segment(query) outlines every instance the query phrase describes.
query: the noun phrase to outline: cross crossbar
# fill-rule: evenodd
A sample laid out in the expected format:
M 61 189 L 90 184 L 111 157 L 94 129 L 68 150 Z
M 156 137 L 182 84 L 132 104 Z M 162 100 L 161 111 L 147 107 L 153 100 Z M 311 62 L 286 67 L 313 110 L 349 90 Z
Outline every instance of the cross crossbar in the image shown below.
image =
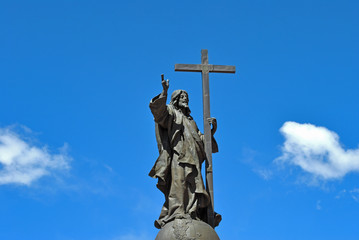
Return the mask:
M 221 73 L 235 73 L 235 66 L 222 65 L 202 64 L 175 64 L 175 71 L 194 72 L 199 72 L 206 71 L 206 68 L 208 68 L 208 72 Z

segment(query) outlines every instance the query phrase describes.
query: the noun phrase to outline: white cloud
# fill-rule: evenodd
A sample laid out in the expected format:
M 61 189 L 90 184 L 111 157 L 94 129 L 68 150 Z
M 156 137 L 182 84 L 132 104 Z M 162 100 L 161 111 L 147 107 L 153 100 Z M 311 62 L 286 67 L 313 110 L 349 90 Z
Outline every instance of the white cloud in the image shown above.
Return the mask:
M 315 176 L 325 180 L 334 179 L 339 179 L 351 172 L 359 172 L 359 149 L 352 149 L 344 150 L 340 143 L 338 135 L 324 127 L 320 127 L 310 124 L 301 124 L 294 122 L 287 122 L 281 127 L 280 131 L 286 139 L 282 147 L 282 155 L 274 161 L 278 163 L 282 163 L 286 162 L 300 167 L 305 171 Z
M 60 149 L 60 154 L 51 154 L 47 148 L 45 147 L 40 148 L 32 145 L 29 139 L 22 138 L 9 128 L 0 128 L 0 185 L 7 184 L 16 184 L 29 185 L 36 180 L 46 175 L 50 175 L 52 171 L 67 169 L 69 168 L 69 162 L 71 158 L 66 153 L 66 143 L 62 149 Z

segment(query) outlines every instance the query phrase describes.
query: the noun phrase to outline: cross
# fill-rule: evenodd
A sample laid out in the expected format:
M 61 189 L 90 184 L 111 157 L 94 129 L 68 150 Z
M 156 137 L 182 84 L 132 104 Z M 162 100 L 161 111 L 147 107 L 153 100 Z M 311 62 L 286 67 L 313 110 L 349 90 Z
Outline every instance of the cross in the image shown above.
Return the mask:
M 212 155 L 212 146 L 211 127 L 208 121 L 210 117 L 210 106 L 209 83 L 209 72 L 222 73 L 235 73 L 235 66 L 220 65 L 216 65 L 208 64 L 208 50 L 204 49 L 201 52 L 201 64 L 175 64 L 175 71 L 194 72 L 202 72 L 202 80 L 203 102 L 203 110 L 204 132 L 204 138 L 205 150 L 207 159 L 206 164 L 206 187 L 208 192 L 210 196 L 211 203 L 208 209 L 207 215 L 208 219 L 208 224 L 214 228 L 214 207 L 213 184 L 213 178 Z

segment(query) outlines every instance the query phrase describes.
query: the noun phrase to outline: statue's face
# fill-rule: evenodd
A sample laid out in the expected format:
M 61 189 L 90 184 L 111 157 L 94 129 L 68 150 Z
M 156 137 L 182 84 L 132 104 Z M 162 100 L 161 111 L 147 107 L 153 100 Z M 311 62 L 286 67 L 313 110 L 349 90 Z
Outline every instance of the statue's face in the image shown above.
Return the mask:
M 188 96 L 186 92 L 182 92 L 179 97 L 178 106 L 181 107 L 188 107 L 188 104 L 189 100 Z

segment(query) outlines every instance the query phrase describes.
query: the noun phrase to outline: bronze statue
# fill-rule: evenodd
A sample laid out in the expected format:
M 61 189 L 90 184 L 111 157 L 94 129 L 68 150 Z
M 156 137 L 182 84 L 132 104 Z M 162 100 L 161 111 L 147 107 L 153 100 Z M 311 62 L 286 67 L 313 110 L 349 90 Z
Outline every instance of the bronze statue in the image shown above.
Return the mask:
M 204 143 L 204 136 L 199 130 L 195 122 L 190 114 L 191 112 L 188 104 L 189 100 L 187 92 L 183 90 L 175 90 L 172 94 L 170 104 L 166 105 L 168 87 L 170 82 L 162 77 L 163 92 L 152 99 L 149 106 L 154 117 L 157 143 L 160 155 L 149 174 L 152 178 L 158 178 L 157 187 L 162 191 L 165 196 L 165 202 L 162 208 L 159 219 L 155 221 L 155 226 L 160 229 L 167 223 L 177 219 L 188 219 L 201 220 L 207 223 L 207 209 L 210 205 L 210 197 L 205 188 L 204 182 L 201 173 L 201 167 L 206 158 Z M 215 118 L 207 118 L 212 127 L 211 131 L 212 137 L 212 153 L 218 152 L 218 146 L 213 136 L 217 128 L 217 123 Z M 215 213 L 214 220 L 214 226 L 218 225 L 221 219 L 220 215 Z
M 218 151 L 218 146 L 213 136 L 217 128 L 216 119 L 210 117 L 209 84 L 209 73 L 235 73 L 235 66 L 208 64 L 208 50 L 202 48 L 201 55 L 201 64 L 175 64 L 175 71 L 190 72 L 201 72 L 202 76 L 203 106 L 203 121 L 204 135 L 200 132 L 190 113 L 188 105 L 189 100 L 187 92 L 183 90 L 175 90 L 171 97 L 170 103 L 166 105 L 169 80 L 165 81 L 162 74 L 162 83 L 163 89 L 162 93 L 152 99 L 150 103 L 150 108 L 154 116 L 157 142 L 160 155 L 149 174 L 152 177 L 158 179 L 157 187 L 165 194 L 165 201 L 159 219 L 155 221 L 155 226 L 161 229 L 157 235 L 156 240 L 176 240 L 181 239 L 186 240 L 193 239 L 220 240 L 214 229 L 221 220 L 221 216 L 214 211 L 213 173 L 212 154 Z M 201 174 L 202 162 L 205 162 L 206 188 Z

